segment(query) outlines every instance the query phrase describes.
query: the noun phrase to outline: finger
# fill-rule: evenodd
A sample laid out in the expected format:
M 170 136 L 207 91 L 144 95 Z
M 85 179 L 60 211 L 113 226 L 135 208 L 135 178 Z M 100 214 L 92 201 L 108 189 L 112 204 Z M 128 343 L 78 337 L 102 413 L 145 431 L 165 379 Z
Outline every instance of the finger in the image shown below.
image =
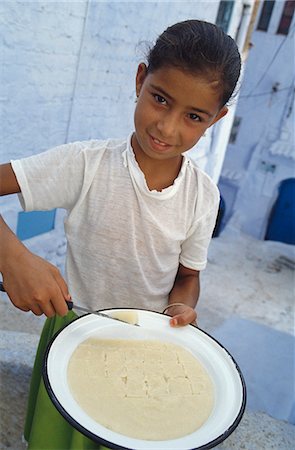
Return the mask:
M 66 300 L 62 291 L 58 286 L 54 295 L 51 296 L 51 304 L 54 309 L 55 313 L 63 317 L 64 316 L 68 313 L 68 307 L 65 300 Z
M 51 295 L 50 294 L 50 290 L 45 283 L 40 286 L 32 292 L 30 301 L 27 301 L 26 304 L 35 315 L 39 316 L 44 314 L 48 317 L 53 317 L 55 314 L 55 310 L 50 300 Z
M 22 311 L 27 312 L 31 310 L 29 306 L 23 301 L 16 300 L 16 299 L 9 296 L 11 302 L 14 306 Z
M 60 272 L 59 271 L 55 278 L 57 282 L 61 292 L 65 300 L 70 300 L 71 297 L 69 293 L 68 286 L 65 280 L 64 279 L 60 274 Z
M 40 310 L 49 318 L 54 316 L 56 313 L 54 308 L 51 302 L 50 301 L 42 305 L 39 305 Z
M 31 305 L 30 309 L 33 313 L 33 314 L 37 316 L 41 316 L 43 314 L 43 310 L 41 308 L 38 304 L 34 304 L 32 305 Z
M 183 326 L 192 323 L 196 320 L 197 315 L 194 309 L 190 308 L 187 308 L 183 313 L 175 315 L 175 316 L 170 319 L 170 325 L 173 326 Z
M 56 297 L 52 297 L 52 304 L 57 314 L 61 316 L 65 316 L 68 312 L 68 308 L 66 302 L 66 300 L 71 300 L 71 296 L 69 293 L 68 286 L 65 280 L 64 279 L 61 275 L 59 270 L 55 276 L 55 278 L 57 282 L 59 290 L 57 293 Z
M 195 319 L 190 323 L 193 325 L 197 327 L 198 327 L 197 318 L 198 320 L 198 315 L 196 311 L 195 312 Z
M 30 310 L 30 308 L 23 306 L 19 306 L 14 304 L 14 306 L 15 306 L 19 309 L 25 312 L 31 311 Z

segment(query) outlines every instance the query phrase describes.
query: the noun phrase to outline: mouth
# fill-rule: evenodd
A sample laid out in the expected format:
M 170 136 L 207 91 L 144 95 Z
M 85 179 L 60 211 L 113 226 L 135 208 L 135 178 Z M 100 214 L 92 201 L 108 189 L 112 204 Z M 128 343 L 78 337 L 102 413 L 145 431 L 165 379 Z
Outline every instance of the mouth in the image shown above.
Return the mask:
M 153 148 L 157 151 L 163 151 L 168 150 L 172 148 L 172 145 L 165 142 L 151 135 L 150 136 L 150 140 Z

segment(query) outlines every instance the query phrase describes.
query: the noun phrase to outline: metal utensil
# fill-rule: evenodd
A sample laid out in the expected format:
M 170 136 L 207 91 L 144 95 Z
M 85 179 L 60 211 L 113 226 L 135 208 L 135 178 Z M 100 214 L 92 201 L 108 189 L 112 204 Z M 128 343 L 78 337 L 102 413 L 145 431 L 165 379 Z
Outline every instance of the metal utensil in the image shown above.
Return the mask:
M 98 316 L 114 320 L 119 321 L 119 322 L 131 325 L 140 326 L 139 324 L 135 323 L 130 323 L 125 321 L 118 318 L 113 317 L 107 314 L 103 313 L 99 311 L 90 310 L 90 309 L 80 306 L 75 303 L 74 303 L 71 301 L 66 301 L 69 310 L 76 309 L 82 312 L 98 315 Z
M 130 323 L 125 321 L 118 318 L 113 317 L 107 314 L 97 311 L 91 310 L 87 308 L 79 306 L 80 305 L 75 304 L 71 301 L 66 301 L 67 305 L 69 310 L 76 309 L 82 312 L 98 315 L 98 316 L 106 318 L 113 320 L 119 321 L 119 322 L 131 325 L 140 326 L 139 324 L 134 323 Z M 6 292 L 2 282 L 0 280 L 0 291 L 5 292 Z

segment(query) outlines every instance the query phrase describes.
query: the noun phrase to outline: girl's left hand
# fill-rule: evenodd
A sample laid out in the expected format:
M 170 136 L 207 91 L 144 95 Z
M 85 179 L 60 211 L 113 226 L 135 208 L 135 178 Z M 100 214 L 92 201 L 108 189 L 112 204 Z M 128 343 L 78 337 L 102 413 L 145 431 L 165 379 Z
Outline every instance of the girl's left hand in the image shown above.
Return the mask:
M 170 325 L 173 327 L 184 326 L 190 324 L 197 325 L 196 318 L 197 318 L 197 314 L 194 308 L 184 304 L 180 304 L 182 305 L 174 305 L 164 310 L 168 315 L 172 316 L 170 320 Z

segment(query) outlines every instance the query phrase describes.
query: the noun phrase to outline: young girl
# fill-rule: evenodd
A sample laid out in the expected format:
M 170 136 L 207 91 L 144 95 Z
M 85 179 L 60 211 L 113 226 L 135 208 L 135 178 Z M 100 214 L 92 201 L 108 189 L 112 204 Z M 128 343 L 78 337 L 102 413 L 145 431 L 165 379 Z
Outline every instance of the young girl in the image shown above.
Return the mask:
M 148 55 L 147 64 L 140 63 L 136 76 L 136 89 L 137 101 L 134 118 L 135 130 L 126 140 L 89 141 L 63 145 L 41 154 L 2 165 L 0 169 L 2 195 L 21 192 L 21 201 L 25 210 L 40 210 L 64 207 L 68 212 L 65 227 L 67 243 L 66 282 L 55 267 L 28 251 L 2 221 L 1 228 L 1 270 L 5 288 L 13 304 L 20 309 L 48 317 L 40 341 L 32 380 L 25 431 L 25 436 L 31 450 L 98 449 L 99 446 L 73 429 L 59 414 L 47 396 L 41 377 L 42 359 L 47 343 L 55 332 L 76 317 L 74 312 L 68 312 L 65 300 L 72 298 L 84 306 L 94 310 L 127 306 L 159 311 L 167 308 L 171 326 L 181 326 L 196 321 L 195 308 L 199 294 L 199 271 L 205 268 L 208 247 L 216 219 L 219 202 L 218 189 L 206 174 L 201 171 L 185 153 L 195 145 L 207 129 L 228 113 L 226 105 L 233 92 L 240 74 L 240 56 L 234 41 L 213 24 L 195 20 L 190 20 L 170 26 L 158 39 Z

